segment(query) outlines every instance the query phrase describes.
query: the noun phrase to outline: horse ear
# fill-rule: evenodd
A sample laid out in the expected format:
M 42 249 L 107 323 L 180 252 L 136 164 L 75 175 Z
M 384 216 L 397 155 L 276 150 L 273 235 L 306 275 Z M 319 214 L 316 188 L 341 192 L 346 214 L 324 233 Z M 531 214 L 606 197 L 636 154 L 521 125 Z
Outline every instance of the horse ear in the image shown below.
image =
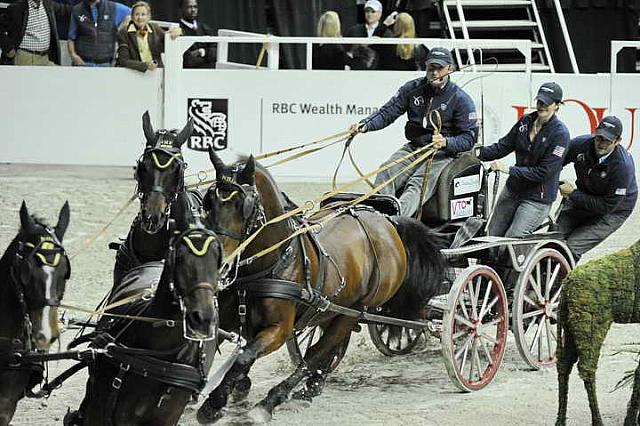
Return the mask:
M 224 163 L 219 157 L 216 153 L 212 145 L 209 148 L 209 157 L 211 162 L 215 169 L 216 173 L 216 178 L 220 177 L 222 174 L 224 167 Z
M 250 156 L 241 172 L 239 172 L 239 178 L 244 182 L 248 184 L 253 185 L 255 181 L 255 159 L 252 154 Z
M 177 136 L 173 144 L 174 148 L 180 148 L 186 141 L 191 135 L 193 132 L 193 120 L 194 119 L 190 118 L 185 126 Z
M 34 232 L 36 226 L 35 222 L 29 213 L 25 201 L 23 200 L 20 210 L 20 216 L 21 226 L 23 230 L 26 234 L 30 234 Z
M 65 233 L 69 224 L 70 218 L 70 208 L 67 200 L 61 209 L 59 214 L 58 221 L 55 227 L 55 233 L 58 239 L 62 241 Z
M 142 119 L 143 121 L 143 128 L 144 134 L 147 140 L 147 146 L 155 146 L 156 140 L 155 132 L 152 126 L 150 116 L 147 110 L 143 115 Z

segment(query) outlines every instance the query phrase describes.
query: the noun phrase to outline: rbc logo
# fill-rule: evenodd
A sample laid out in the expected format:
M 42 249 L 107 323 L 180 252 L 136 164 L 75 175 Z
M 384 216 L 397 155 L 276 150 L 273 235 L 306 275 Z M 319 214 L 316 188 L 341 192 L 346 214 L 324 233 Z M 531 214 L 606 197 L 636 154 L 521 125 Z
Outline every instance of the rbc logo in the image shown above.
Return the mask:
M 214 99 L 188 98 L 188 118 L 193 118 L 194 127 L 194 131 L 188 142 L 188 147 L 193 150 L 200 151 L 207 151 L 212 146 L 216 151 L 227 149 L 228 121 L 228 99 Z

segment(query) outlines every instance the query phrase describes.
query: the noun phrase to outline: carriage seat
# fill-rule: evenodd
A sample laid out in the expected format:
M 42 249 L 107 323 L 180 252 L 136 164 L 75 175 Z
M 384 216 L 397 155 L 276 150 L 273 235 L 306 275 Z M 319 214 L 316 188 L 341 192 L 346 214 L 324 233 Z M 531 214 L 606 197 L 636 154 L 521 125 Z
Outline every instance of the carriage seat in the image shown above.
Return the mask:
M 399 215 L 400 209 L 400 205 L 398 200 L 395 196 L 380 194 L 374 194 L 360 203 L 369 206 L 379 212 L 390 216 Z M 362 193 L 345 192 L 336 194 L 329 198 L 321 202 L 320 207 L 323 208 L 328 206 L 337 208 L 341 205 L 351 201 L 363 195 Z
M 551 231 L 553 232 L 534 233 L 523 236 L 522 239 L 531 240 L 546 239 L 550 239 L 563 241 L 565 240 L 565 236 L 563 233 L 555 231 Z
M 484 197 L 480 197 L 482 184 L 482 168 L 480 160 L 470 152 L 462 152 L 452 162 L 446 165 L 439 177 L 434 194 L 424 205 L 422 211 L 422 221 L 433 226 L 456 221 L 462 221 L 473 216 L 480 216 Z

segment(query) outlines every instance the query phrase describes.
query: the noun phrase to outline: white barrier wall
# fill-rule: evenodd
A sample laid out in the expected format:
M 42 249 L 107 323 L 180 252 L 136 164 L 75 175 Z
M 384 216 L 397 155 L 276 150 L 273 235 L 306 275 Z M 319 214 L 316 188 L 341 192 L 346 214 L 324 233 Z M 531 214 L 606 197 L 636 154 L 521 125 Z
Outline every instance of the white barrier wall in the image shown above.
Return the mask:
M 198 100 L 199 128 L 213 132 L 209 142 L 224 143 L 225 136 L 229 153 L 260 153 L 310 141 L 341 131 L 387 101 L 402 83 L 423 74 L 408 72 L 319 71 L 189 70 L 181 71 L 179 81 L 169 84 L 176 92 L 164 93 L 161 72 L 143 74 L 123 69 L 0 67 L 0 118 L 3 130 L 0 142 L 0 161 L 11 162 L 114 165 L 133 165 L 142 151 L 144 141 L 140 117 L 149 108 L 156 127 L 182 127 L 187 120 L 189 100 Z M 513 73 L 460 74 L 453 79 L 470 93 L 485 120 L 484 139 L 488 144 L 506 133 L 533 97 L 538 86 L 544 81 L 555 80 L 564 88 L 566 103 L 559 114 L 574 136 L 590 132 L 602 115 L 617 114 L 625 125 L 624 142 L 638 158 L 638 129 L 637 110 L 640 106 L 640 75 L 561 75 Z M 371 170 L 402 144 L 405 119 L 401 118 L 387 129 L 358 136 L 353 146 L 358 164 L 365 170 Z M 335 147 L 272 170 L 277 177 L 292 180 L 327 180 L 332 174 L 343 148 Z M 210 167 L 206 152 L 192 149 L 203 141 L 191 140 L 185 155 L 191 171 Z M 355 172 L 345 163 L 340 176 L 345 179 L 355 176 Z
M 156 124 L 162 125 L 162 71 L 142 73 L 122 68 L 20 67 L 0 66 L 0 126 L 2 130 L 0 138 L 0 161 L 7 162 L 59 164 L 116 165 L 134 165 L 144 146 L 144 139 L 141 128 L 141 115 L 148 108 Z

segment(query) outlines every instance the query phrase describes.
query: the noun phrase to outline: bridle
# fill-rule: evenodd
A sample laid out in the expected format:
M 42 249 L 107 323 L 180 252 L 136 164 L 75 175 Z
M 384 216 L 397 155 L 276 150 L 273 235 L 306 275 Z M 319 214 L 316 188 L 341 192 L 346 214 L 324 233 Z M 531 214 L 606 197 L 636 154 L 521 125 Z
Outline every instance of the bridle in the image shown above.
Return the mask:
M 204 209 L 210 212 L 212 211 L 211 199 L 217 199 L 222 203 L 229 202 L 236 196 L 243 196 L 242 216 L 243 224 L 240 232 L 236 232 L 223 227 L 216 221 L 210 221 L 210 227 L 216 234 L 225 236 L 241 243 L 259 226 L 266 223 L 266 216 L 261 202 L 260 195 L 255 185 L 239 184 L 225 176 L 210 186 L 204 199 L 203 205 Z M 230 196 L 224 197 L 220 194 L 221 188 L 226 192 L 230 192 Z
M 201 282 L 197 284 L 185 291 L 175 285 L 175 265 L 177 248 L 179 244 L 183 244 L 195 255 L 199 257 L 206 255 L 209 251 L 211 244 L 215 244 L 219 254 L 217 268 L 219 271 L 222 261 L 222 245 L 219 239 L 214 232 L 208 229 L 200 227 L 195 227 L 173 235 L 170 239 L 165 271 L 169 280 L 168 286 L 171 294 L 176 302 L 179 306 L 182 314 L 183 336 L 186 340 L 202 342 L 217 339 L 217 323 L 212 334 L 204 338 L 191 336 L 187 327 L 186 308 L 183 300 L 188 297 L 197 290 L 207 290 L 211 292 L 215 311 L 217 312 L 218 308 L 217 293 L 219 289 L 210 283 Z
M 135 177 L 138 186 L 137 190 L 139 199 L 143 200 L 146 195 L 152 192 L 159 192 L 164 196 L 167 202 L 167 213 L 170 205 L 175 199 L 178 193 L 184 189 L 184 171 L 187 166 L 182 156 L 181 148 L 173 147 L 172 143 L 165 139 L 168 132 L 165 130 L 158 130 L 159 135 L 158 144 L 152 147 L 147 147 L 137 162 Z M 163 170 L 168 168 L 175 162 L 179 165 L 177 172 L 176 183 L 173 187 L 168 189 L 162 186 L 153 183 L 149 184 L 145 181 L 146 176 L 140 171 L 144 169 L 144 160 L 146 156 L 150 156 L 156 169 Z M 157 155 L 161 153 L 169 157 L 166 162 L 162 163 Z
M 30 308 L 32 309 L 41 306 L 29 306 L 25 296 L 25 290 L 30 283 L 28 279 L 31 275 L 31 268 L 36 258 L 43 265 L 54 268 L 58 267 L 63 258 L 67 259 L 68 270 L 64 277 L 65 281 L 69 279 L 71 271 L 68 257 L 61 243 L 52 228 L 40 224 L 47 234 L 40 236 L 40 241 L 36 244 L 24 241 L 19 241 L 15 256 L 11 264 L 9 273 L 12 279 L 14 293 L 18 300 L 23 320 L 23 334 L 25 350 L 30 351 L 32 348 L 32 323 L 30 315 Z M 59 307 L 61 301 L 57 294 L 52 294 L 52 297 L 46 298 L 42 300 L 42 307 Z

